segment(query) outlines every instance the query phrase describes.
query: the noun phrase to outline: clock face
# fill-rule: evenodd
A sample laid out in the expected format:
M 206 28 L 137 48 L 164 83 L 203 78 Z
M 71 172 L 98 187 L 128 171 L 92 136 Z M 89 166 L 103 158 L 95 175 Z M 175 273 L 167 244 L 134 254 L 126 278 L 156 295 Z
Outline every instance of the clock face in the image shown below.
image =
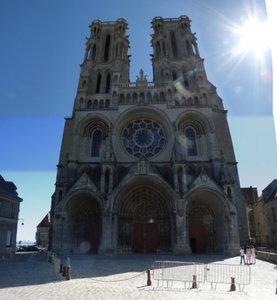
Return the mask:
M 156 121 L 148 119 L 140 119 L 133 121 L 129 122 L 124 128 L 122 132 L 122 144 L 127 153 L 137 158 L 139 158 L 143 155 L 148 158 L 153 157 L 160 153 L 163 148 L 165 144 L 165 134 L 162 126 Z

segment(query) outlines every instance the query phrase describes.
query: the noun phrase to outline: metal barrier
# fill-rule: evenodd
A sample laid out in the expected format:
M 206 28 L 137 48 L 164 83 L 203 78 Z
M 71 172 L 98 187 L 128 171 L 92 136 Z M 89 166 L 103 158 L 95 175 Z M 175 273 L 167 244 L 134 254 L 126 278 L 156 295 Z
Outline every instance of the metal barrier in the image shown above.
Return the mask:
M 205 282 L 205 271 L 204 264 L 192 262 L 187 262 L 165 261 L 155 261 L 153 265 L 153 279 L 157 280 L 157 286 L 163 286 L 166 282 L 167 287 L 172 286 L 174 281 L 184 282 L 184 287 L 186 288 L 187 283 L 192 283 L 192 288 L 196 288 L 200 282 Z
M 213 289 L 213 283 L 214 285 L 215 283 L 215 288 L 214 289 L 216 289 L 216 284 L 219 283 L 229 284 L 232 283 L 232 278 L 234 282 L 234 284 L 238 284 L 241 291 L 241 285 L 242 287 L 242 292 L 243 290 L 245 285 L 246 285 L 250 284 L 251 280 L 251 270 L 250 266 L 246 265 L 241 265 L 221 264 L 215 263 L 213 264 L 206 264 L 205 267 L 205 273 L 206 281 L 211 283 L 211 289 Z
M 166 282 L 167 287 L 171 287 L 175 281 L 182 282 L 184 283 L 184 287 L 186 288 L 187 283 L 192 283 L 191 288 L 195 288 L 199 287 L 199 283 L 207 282 L 211 283 L 211 289 L 215 290 L 217 283 L 231 284 L 231 291 L 235 290 L 235 284 L 239 284 L 239 291 L 242 285 L 242 292 L 245 285 L 250 284 L 251 280 L 251 270 L 250 266 L 246 265 L 238 265 L 222 264 L 214 263 L 208 264 L 192 262 L 160 261 L 155 261 L 153 265 L 153 279 L 157 281 L 157 287 L 163 286 Z

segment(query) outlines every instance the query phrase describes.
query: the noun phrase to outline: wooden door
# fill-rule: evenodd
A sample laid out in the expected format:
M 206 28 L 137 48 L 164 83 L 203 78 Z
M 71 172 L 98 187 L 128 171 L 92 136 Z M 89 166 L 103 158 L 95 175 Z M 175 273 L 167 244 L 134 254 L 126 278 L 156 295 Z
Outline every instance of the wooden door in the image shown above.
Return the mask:
M 88 226 L 86 229 L 86 239 L 89 244 L 90 247 L 89 248 L 88 253 L 98 253 L 98 251 L 100 244 L 100 227 L 98 226 Z
M 146 243 L 146 252 L 149 253 L 156 253 L 157 247 L 157 227 L 155 223 L 148 223 L 146 226 L 147 230 Z
M 143 253 L 143 224 L 134 224 L 133 227 L 133 249 L 134 253 Z
M 205 253 L 205 230 L 204 226 L 191 226 L 190 229 L 190 239 L 192 250 L 196 252 L 194 253 Z

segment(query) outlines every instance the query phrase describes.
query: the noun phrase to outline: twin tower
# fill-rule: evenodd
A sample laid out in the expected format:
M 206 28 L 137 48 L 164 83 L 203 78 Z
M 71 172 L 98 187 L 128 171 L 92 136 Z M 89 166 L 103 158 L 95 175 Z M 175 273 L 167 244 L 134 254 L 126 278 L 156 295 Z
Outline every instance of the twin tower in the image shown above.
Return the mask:
M 153 30 L 151 37 L 152 52 L 153 81 L 148 81 L 143 71 L 140 71 L 135 82 L 130 82 L 129 77 L 130 64 L 128 26 L 126 20 L 122 19 L 112 22 L 93 21 L 90 26 L 90 35 L 87 41 L 71 118 L 66 118 L 54 192 L 51 205 L 50 247 L 55 254 L 83 253 L 97 253 L 103 255 L 127 253 L 172 253 L 176 255 L 185 255 L 193 253 L 220 253 L 237 255 L 241 244 L 247 244 L 247 229 L 244 198 L 241 191 L 236 161 L 226 115 L 221 98 L 217 94 L 215 86 L 208 81 L 203 62 L 200 56 L 195 35 L 191 30 L 191 22 L 186 15 L 178 18 L 167 18 L 155 17 L 151 22 Z

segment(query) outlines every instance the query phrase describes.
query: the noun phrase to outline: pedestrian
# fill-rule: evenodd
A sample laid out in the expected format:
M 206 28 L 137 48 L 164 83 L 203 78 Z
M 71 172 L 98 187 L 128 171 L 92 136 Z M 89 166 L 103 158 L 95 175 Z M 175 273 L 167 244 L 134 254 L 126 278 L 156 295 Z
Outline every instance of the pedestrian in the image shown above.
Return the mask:
M 240 251 L 240 255 L 241 259 L 240 260 L 240 264 L 242 264 L 242 260 L 245 265 L 245 260 L 244 247 L 241 247 Z
M 247 246 L 246 253 L 246 264 L 250 264 L 251 260 L 251 255 L 252 257 L 251 253 L 252 254 L 251 250 L 249 246 Z
M 251 247 L 251 263 L 255 264 L 256 262 L 256 250 L 254 246 L 252 244 Z

